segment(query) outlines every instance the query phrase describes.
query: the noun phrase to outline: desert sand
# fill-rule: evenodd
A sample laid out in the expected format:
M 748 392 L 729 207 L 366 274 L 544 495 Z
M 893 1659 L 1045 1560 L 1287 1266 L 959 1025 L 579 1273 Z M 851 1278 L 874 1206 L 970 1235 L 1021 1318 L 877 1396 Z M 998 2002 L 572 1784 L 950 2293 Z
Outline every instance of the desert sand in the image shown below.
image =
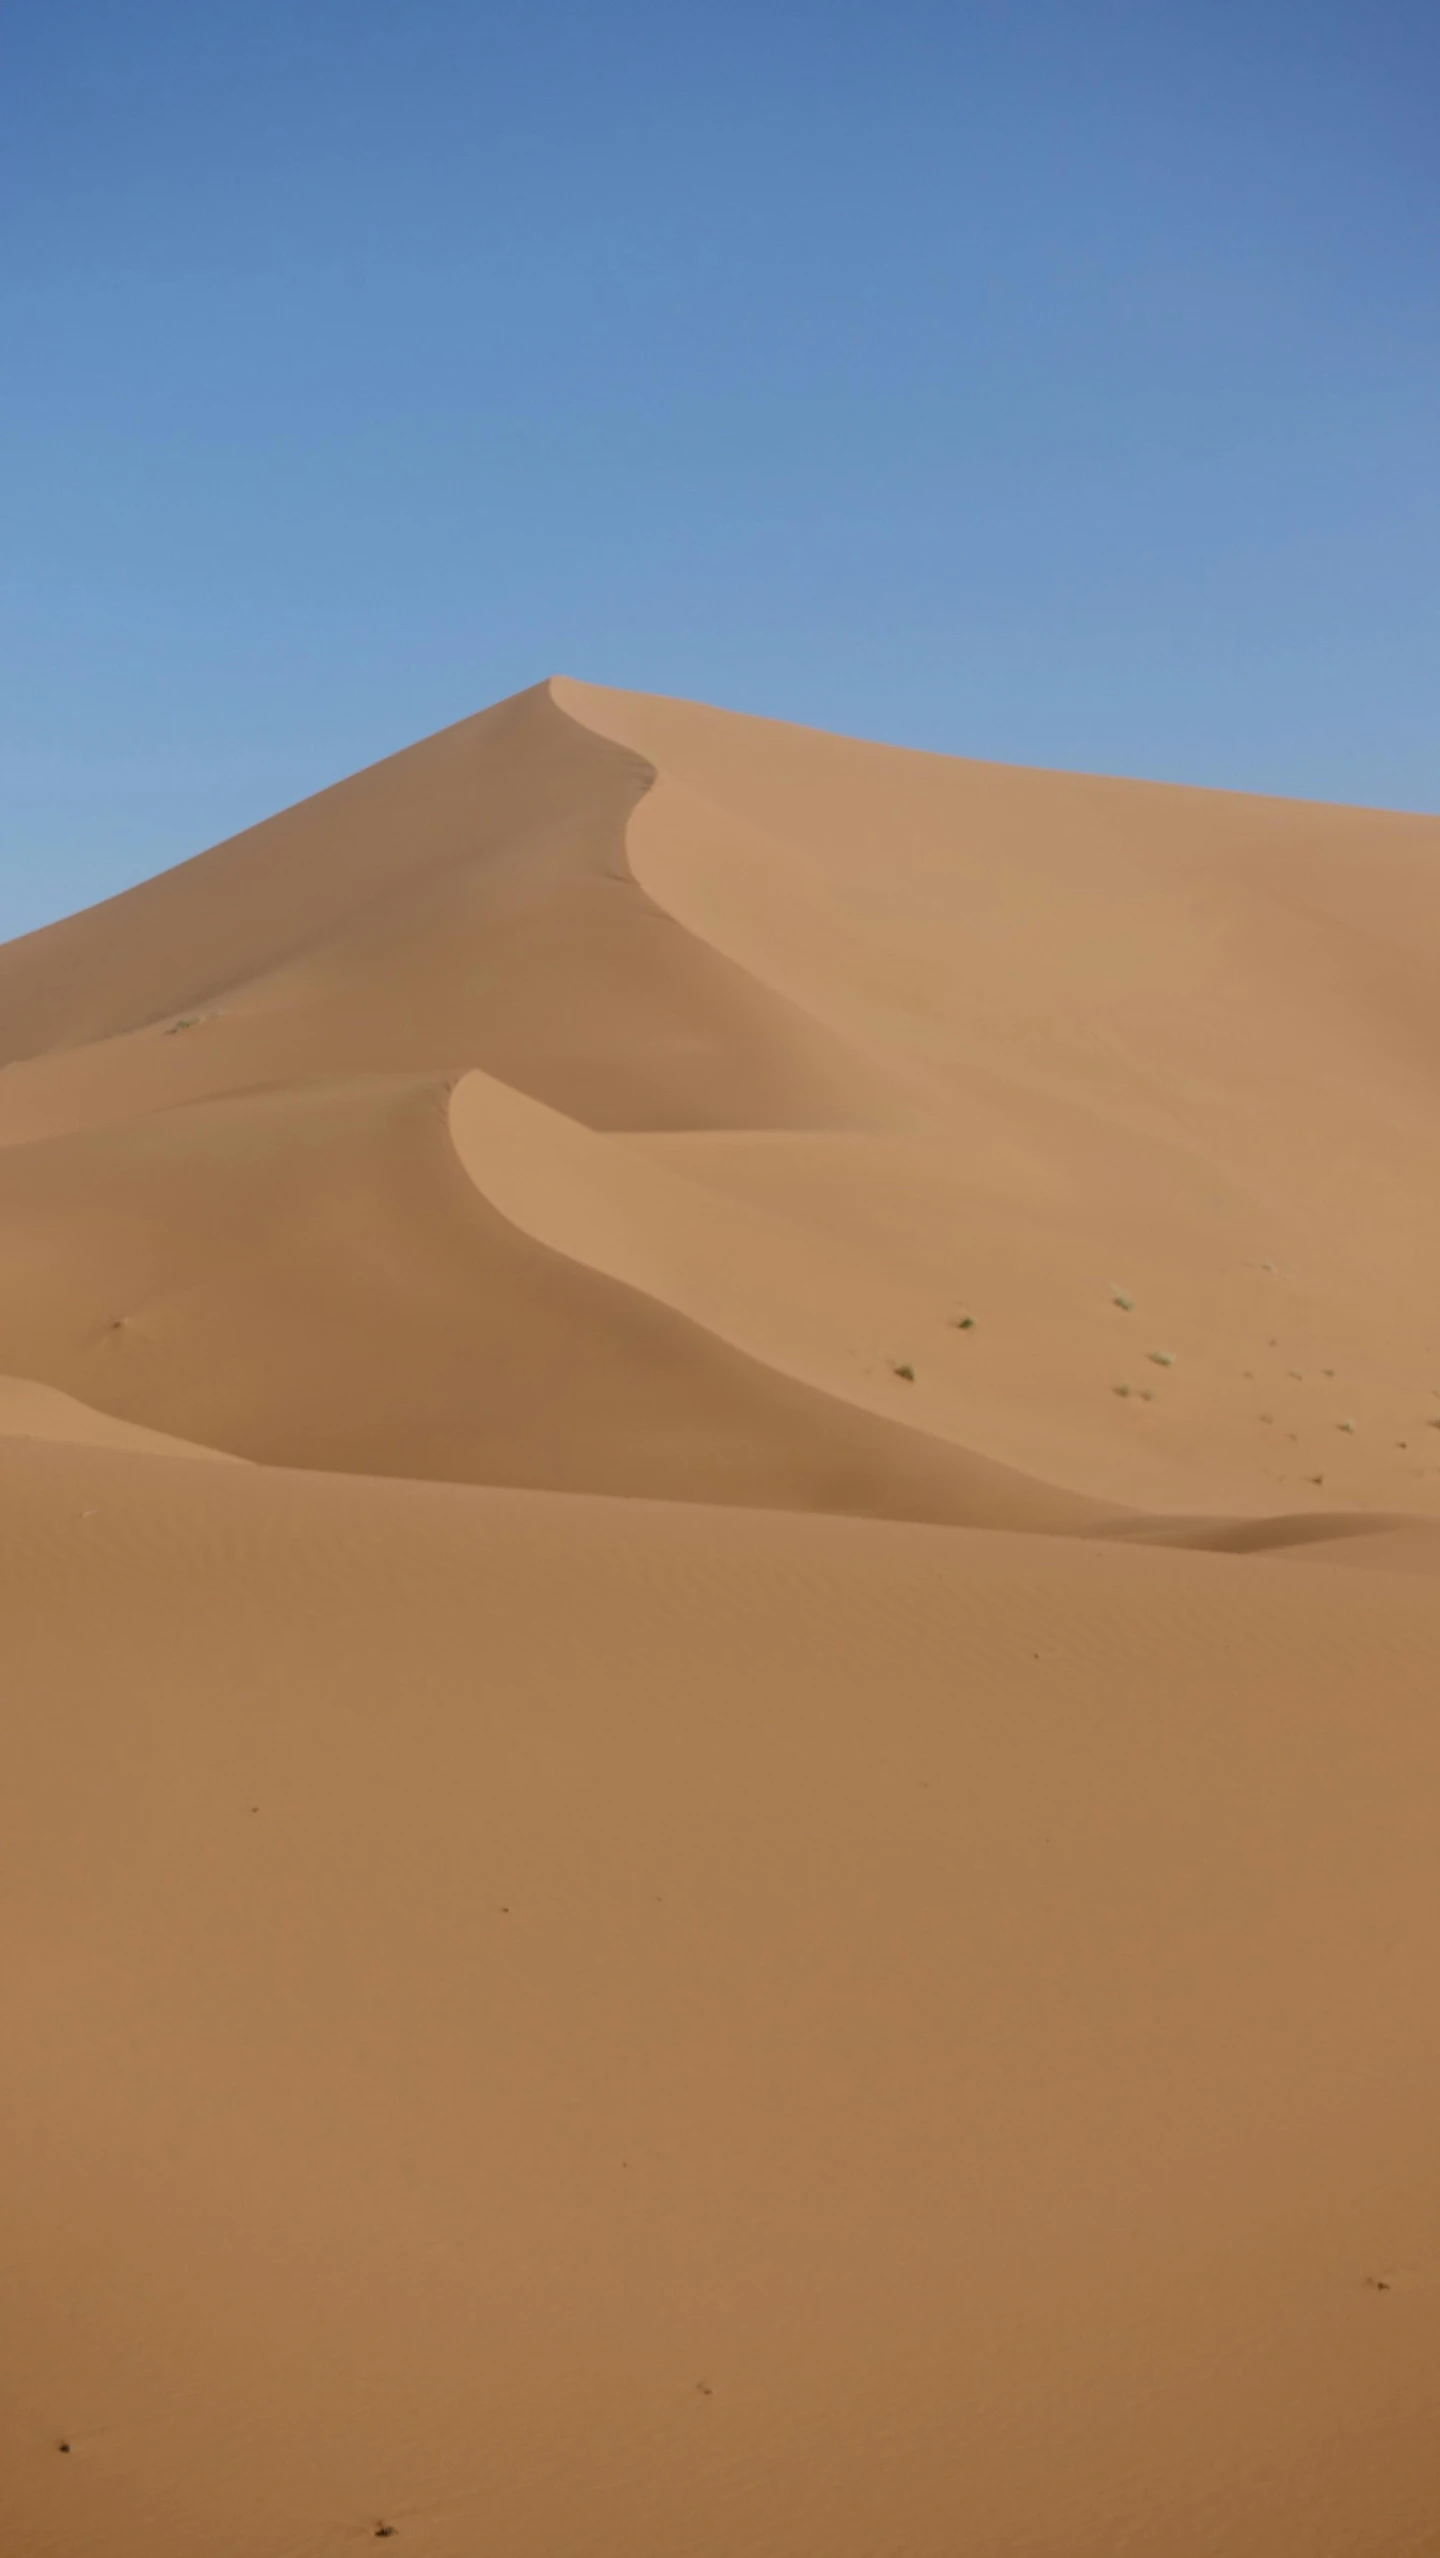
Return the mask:
M 974 764 L 555 678 L 0 956 L 0 1652 L 6 1674 L 3 2538 L 27 2558 L 322 2558 L 385 2537 L 427 2558 L 1411 2558 L 1440 2549 L 1440 1427 L 1440 820 Z

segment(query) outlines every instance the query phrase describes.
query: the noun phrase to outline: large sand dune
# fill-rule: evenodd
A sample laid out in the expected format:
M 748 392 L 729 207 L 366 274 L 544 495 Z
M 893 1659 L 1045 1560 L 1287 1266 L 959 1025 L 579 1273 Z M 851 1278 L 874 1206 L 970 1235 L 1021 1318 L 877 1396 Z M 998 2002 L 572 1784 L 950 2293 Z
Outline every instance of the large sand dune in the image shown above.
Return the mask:
M 25 2558 L 309 2558 L 389 2531 L 432 2558 L 1117 2558 L 1419 2558 L 1436 2543 L 1440 2361 L 1440 1363 L 1432 1280 L 1440 1234 L 1440 822 L 960 763 L 556 680 L 427 741 L 141 888 L 0 951 L 0 1560 L 7 1725 L 6 2534 Z

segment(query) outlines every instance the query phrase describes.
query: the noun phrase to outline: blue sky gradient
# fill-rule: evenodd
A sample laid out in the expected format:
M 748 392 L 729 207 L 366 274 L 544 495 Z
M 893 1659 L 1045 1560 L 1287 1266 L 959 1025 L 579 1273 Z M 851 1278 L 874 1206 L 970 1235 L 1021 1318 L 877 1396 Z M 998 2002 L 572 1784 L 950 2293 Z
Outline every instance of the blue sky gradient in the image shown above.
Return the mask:
M 445 0 L 8 0 L 0 66 L 0 503 L 0 933 L 14 933 L 128 883 L 553 669 L 964 754 L 1420 808 L 1440 808 L 1440 218 L 1440 14 L 1432 5 L 1123 0 L 804 0 L 719 8 Z

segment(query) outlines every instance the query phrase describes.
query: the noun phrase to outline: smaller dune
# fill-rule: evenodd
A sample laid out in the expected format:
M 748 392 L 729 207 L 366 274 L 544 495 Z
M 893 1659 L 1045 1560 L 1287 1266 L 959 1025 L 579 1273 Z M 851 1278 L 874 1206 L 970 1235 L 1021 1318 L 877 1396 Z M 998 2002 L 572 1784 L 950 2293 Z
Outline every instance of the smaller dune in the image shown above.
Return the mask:
M 231 1452 L 207 1446 L 105 1413 L 60 1390 L 33 1379 L 0 1374 L 0 1437 L 102 1447 L 136 1454 L 242 1463 Z

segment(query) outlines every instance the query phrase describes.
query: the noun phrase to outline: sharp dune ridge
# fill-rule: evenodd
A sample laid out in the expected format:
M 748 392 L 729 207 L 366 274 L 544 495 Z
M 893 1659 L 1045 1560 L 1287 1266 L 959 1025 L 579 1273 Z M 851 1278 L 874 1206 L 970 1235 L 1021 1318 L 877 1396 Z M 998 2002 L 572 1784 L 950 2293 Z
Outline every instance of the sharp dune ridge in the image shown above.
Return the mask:
M 150 882 L 0 950 L 0 1549 L 9 1737 L 6 2207 L 13 2302 L 1 2436 L 14 2545 L 73 2558 L 325 2551 L 381 2534 L 439 2558 L 635 2557 L 1110 2557 L 1419 2558 L 1437 2510 L 1440 1791 L 1440 1364 L 1430 1282 L 1440 1227 L 1440 821 L 960 761 L 555 678 L 401 752 Z

